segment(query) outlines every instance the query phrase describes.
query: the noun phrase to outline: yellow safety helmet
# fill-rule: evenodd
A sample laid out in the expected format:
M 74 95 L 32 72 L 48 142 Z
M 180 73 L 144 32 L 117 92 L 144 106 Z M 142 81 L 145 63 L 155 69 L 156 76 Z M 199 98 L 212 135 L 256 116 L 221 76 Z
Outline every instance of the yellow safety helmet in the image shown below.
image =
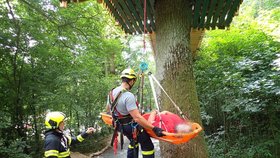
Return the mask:
M 133 69 L 128 68 L 128 69 L 123 70 L 120 77 L 121 78 L 136 79 L 137 78 L 136 74 Z
M 63 112 L 56 111 L 54 112 L 49 112 L 46 116 L 45 120 L 45 124 L 47 129 L 54 129 L 58 128 L 59 124 L 63 121 L 65 120 L 66 116 Z

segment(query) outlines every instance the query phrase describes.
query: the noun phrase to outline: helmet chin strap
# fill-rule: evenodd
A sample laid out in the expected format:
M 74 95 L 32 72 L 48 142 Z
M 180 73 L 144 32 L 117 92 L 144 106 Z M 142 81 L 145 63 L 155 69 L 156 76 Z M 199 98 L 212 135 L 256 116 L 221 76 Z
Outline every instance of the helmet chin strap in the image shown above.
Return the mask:
M 131 90 L 133 86 L 134 85 L 130 85 L 128 81 L 126 82 L 129 86 L 129 90 Z
M 55 130 L 60 133 L 63 133 L 63 131 L 58 128 L 55 129 Z
M 134 85 L 135 81 L 132 85 L 127 81 L 126 82 L 129 86 L 129 90 L 131 90 Z

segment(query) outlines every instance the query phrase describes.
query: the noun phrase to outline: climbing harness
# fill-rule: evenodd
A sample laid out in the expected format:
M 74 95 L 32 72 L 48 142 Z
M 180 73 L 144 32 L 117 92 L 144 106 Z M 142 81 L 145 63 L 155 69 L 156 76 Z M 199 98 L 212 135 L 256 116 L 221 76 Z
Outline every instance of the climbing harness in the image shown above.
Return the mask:
M 125 90 L 124 89 L 118 93 L 115 99 L 114 100 L 113 91 L 115 89 L 112 89 L 109 93 L 109 101 L 111 113 L 111 123 L 113 127 L 114 127 L 114 130 L 111 141 L 111 146 L 113 146 L 115 155 L 117 153 L 118 143 L 118 128 L 120 132 L 120 139 L 121 149 L 123 149 L 124 140 L 123 137 L 123 129 L 125 125 L 131 125 L 133 133 L 132 132 L 133 136 L 132 144 L 135 150 L 136 150 L 136 146 L 138 132 L 137 129 L 138 124 L 134 122 L 133 118 L 129 115 L 131 114 L 126 115 L 122 115 L 117 109 L 118 101 L 122 94 Z M 117 113 L 118 116 L 114 115 Z M 106 123 L 109 124 L 111 124 L 110 123 Z
M 118 101 L 124 90 L 120 91 L 117 95 L 116 98 L 114 98 L 113 93 L 113 89 L 112 89 L 109 94 L 110 99 L 109 100 L 110 108 L 112 116 L 112 124 L 114 128 L 113 136 L 112 137 L 111 142 L 111 146 L 113 146 L 115 151 L 117 148 L 117 144 L 118 138 L 117 140 L 118 134 L 118 129 L 120 129 L 120 137 L 121 149 L 123 149 L 123 127 L 121 127 L 125 124 L 128 124 L 133 121 L 132 117 L 129 115 L 124 115 L 126 116 L 121 115 L 121 114 L 116 108 Z M 115 114 L 115 112 L 118 113 L 118 118 Z

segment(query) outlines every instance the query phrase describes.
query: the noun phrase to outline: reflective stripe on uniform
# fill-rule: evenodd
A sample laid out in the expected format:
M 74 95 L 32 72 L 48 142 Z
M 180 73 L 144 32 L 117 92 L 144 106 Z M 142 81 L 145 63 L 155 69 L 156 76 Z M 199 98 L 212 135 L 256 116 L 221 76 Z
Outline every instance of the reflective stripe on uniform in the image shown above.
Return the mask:
M 66 136 L 68 139 L 68 145 L 71 145 L 72 140 L 71 136 L 66 135 Z
M 150 155 L 154 154 L 155 151 L 153 150 L 149 151 L 142 151 L 142 155 Z
M 128 148 L 133 149 L 134 147 L 134 146 L 130 145 L 129 144 Z M 140 145 L 138 143 L 134 145 L 136 146 L 135 147 L 138 147 Z
M 59 153 L 59 151 L 57 150 L 47 150 L 49 151 L 45 151 L 44 156 L 46 157 L 53 156 L 58 157 Z
M 67 151 L 59 153 L 58 156 L 60 158 L 62 158 L 70 156 L 70 149 L 67 150 Z
M 78 135 L 77 138 L 79 142 L 81 142 L 85 139 L 80 135 Z

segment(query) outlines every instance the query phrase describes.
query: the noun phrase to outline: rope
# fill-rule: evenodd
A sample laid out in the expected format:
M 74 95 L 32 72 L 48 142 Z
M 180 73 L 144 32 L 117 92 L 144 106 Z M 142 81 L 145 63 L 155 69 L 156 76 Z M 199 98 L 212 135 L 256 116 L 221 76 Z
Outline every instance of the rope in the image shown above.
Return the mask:
M 143 94 L 144 78 L 144 72 L 147 68 L 147 64 L 145 62 L 144 64 L 144 60 L 142 58 L 143 63 L 142 61 L 140 64 L 141 74 L 141 81 L 139 83 L 139 87 L 141 84 L 141 92 L 140 97 L 141 95 L 140 100 L 141 112 L 142 114 L 143 108 L 142 110 L 143 106 Z M 143 9 L 144 15 L 143 24 L 144 22 L 143 35 L 143 54 L 145 54 L 141 56 L 143 57 L 146 53 L 146 41 L 145 37 L 146 29 L 146 23 L 147 19 L 146 10 L 146 0 L 144 0 L 144 5 Z
M 146 14 L 146 0 L 144 0 L 144 8 L 143 9 L 144 13 L 144 17 L 143 21 L 144 25 L 143 32 L 143 47 L 144 51 L 143 49 L 144 54 L 146 54 L 146 42 L 145 38 L 146 28 L 147 15 Z
M 141 112 L 142 114 L 144 110 L 144 72 L 142 69 L 141 78 L 141 82 L 140 80 L 141 84 L 141 95 L 140 102 L 142 107 Z
M 155 102 L 156 107 L 158 111 L 160 111 L 160 107 L 159 107 L 156 95 L 156 90 L 155 92 L 154 84 L 152 80 L 152 78 L 149 72 L 149 77 L 148 75 L 150 83 L 153 95 Z
M 164 89 L 159 82 L 154 76 L 151 72 L 148 73 L 149 77 L 151 83 L 153 79 L 161 89 L 166 95 L 172 103 L 174 106 L 179 112 L 181 116 L 185 119 L 186 119 L 186 117 L 181 110 L 172 99 Z M 154 86 L 152 88 L 154 92 L 152 92 L 155 93 Z M 158 106 L 157 100 L 156 102 L 156 106 Z M 155 99 L 156 101 L 156 95 L 154 94 Z M 158 108 L 159 110 L 159 107 Z
M 142 114 L 142 108 L 143 110 L 142 106 L 141 97 L 142 99 L 141 92 L 141 87 L 142 89 L 141 84 L 141 80 L 138 84 L 136 95 L 137 97 L 136 96 L 137 99 L 136 100 L 138 104 L 138 108 L 140 109 L 140 113 Z M 142 74 L 140 71 L 140 78 L 142 78 Z M 139 72 L 138 73 L 139 75 Z M 138 102 L 139 101 L 141 102 Z
M 141 70 L 138 72 L 140 79 L 140 81 L 138 83 L 137 91 L 136 93 L 138 105 L 139 110 L 140 108 L 140 112 L 142 115 L 144 111 L 143 100 L 143 90 L 144 78 L 144 74 L 143 70 Z
M 150 71 L 149 74 L 148 78 L 149 76 L 149 82 L 150 80 L 151 87 L 153 94 L 155 102 L 155 103 L 157 110 L 157 116 L 158 114 L 160 121 L 160 125 L 159 123 L 160 127 L 160 129 L 162 124 L 167 131 L 168 129 L 167 130 L 166 126 L 162 120 L 162 118 L 160 114 L 160 109 L 156 96 L 156 92 L 154 86 L 154 84 L 152 78 L 150 74 Z

